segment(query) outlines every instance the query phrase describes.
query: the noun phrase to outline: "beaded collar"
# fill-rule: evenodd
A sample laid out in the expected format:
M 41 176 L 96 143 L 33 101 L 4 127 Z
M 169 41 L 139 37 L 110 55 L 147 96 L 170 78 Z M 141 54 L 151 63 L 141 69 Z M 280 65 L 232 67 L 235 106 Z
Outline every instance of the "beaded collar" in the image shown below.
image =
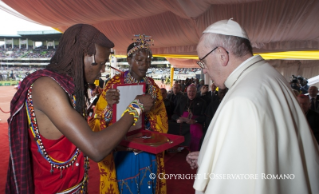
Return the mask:
M 145 83 L 147 87 L 147 94 L 150 94 L 154 100 L 155 99 L 157 98 L 156 92 L 156 88 L 153 85 L 150 79 L 151 78 L 145 77 L 141 80 L 140 81 L 135 79 L 130 73 L 131 72 L 126 71 L 124 74 L 124 83 L 128 84 L 135 83 Z

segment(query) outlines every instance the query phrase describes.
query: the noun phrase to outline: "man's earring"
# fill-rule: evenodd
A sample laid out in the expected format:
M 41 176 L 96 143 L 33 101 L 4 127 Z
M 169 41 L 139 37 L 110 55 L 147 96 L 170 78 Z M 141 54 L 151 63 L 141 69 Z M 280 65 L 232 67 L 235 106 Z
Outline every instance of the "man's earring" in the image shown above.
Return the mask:
M 92 55 L 93 59 L 92 65 L 97 65 L 97 63 L 95 61 L 95 55 L 94 54 Z

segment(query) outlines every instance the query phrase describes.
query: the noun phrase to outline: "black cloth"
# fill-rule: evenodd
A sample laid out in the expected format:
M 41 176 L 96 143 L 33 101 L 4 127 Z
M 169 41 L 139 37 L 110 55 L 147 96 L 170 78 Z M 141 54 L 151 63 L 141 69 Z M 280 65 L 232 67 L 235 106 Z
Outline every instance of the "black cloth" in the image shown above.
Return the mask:
M 203 130 L 204 134 L 205 134 L 209 125 L 215 114 L 216 110 L 217 110 L 220 103 L 219 101 L 211 101 L 209 105 L 207 107 L 205 113 L 206 117 L 205 121 L 204 132 Z
M 180 92 L 175 95 L 174 93 L 168 94 L 167 99 L 171 101 L 173 104 L 173 111 L 177 105 L 179 100 L 181 99 L 179 98 L 185 97 L 183 93 L 181 92 Z
M 218 92 L 219 91 L 213 91 L 215 92 L 210 91 L 205 94 L 209 96 L 210 96 L 211 99 L 210 102 L 213 101 L 219 101 Z
M 186 91 L 187 85 L 186 84 L 182 84 L 181 87 L 181 91 L 184 93 Z
M 314 135 L 316 139 L 318 144 L 319 144 L 319 113 L 316 112 L 310 109 L 307 113 L 306 116 L 308 122 L 310 127 L 311 128 Z
M 188 110 L 188 108 L 190 109 L 193 114 L 194 115 L 198 116 L 196 119 L 198 123 L 204 124 L 206 116 L 205 118 L 206 103 L 203 99 L 196 97 L 192 100 L 189 100 L 189 98 L 185 96 L 184 96 L 178 101 L 177 105 L 174 110 L 174 114 L 172 116 L 172 120 L 174 120 L 176 121 L 184 112 Z
M 316 99 L 312 98 L 311 98 L 310 102 L 311 100 L 311 108 L 310 109 L 314 111 L 319 112 L 319 95 L 317 95 Z
M 197 93 L 197 97 L 201 98 L 202 99 L 206 102 L 207 105 L 211 103 L 210 102 L 214 99 L 214 96 L 209 95 L 208 92 L 204 94 L 204 95 L 200 93 Z
M 104 87 L 104 80 L 100 78 L 99 79 L 99 87 L 102 88 Z
M 174 106 L 173 102 L 168 99 L 164 99 L 163 101 L 164 101 L 165 106 L 168 118 L 170 121 L 172 114 L 173 116 L 174 110 Z
M 208 90 L 207 95 L 208 95 L 212 97 L 214 96 L 218 96 L 218 91 L 213 91 L 215 92 L 209 91 Z
M 187 96 L 183 96 L 178 102 L 178 103 L 174 110 L 174 114 L 172 115 L 171 120 L 168 121 L 169 127 L 168 133 L 171 134 L 179 135 L 183 135 L 185 139 L 185 141 L 180 145 L 183 146 L 189 146 L 191 138 L 190 129 L 190 125 L 186 123 L 177 123 L 176 120 L 182 115 L 184 111 L 187 111 L 188 106 L 194 115 L 198 116 L 196 120 L 197 120 L 198 123 L 203 124 L 205 121 L 205 116 L 206 102 L 203 100 L 197 97 L 191 101 L 189 100 Z
M 218 107 L 220 103 L 219 101 L 211 101 L 208 105 L 205 112 L 206 120 L 205 118 L 205 123 L 203 127 L 203 136 L 200 142 L 200 147 L 202 144 L 205 136 L 210 123 L 214 116 L 216 111 L 217 111 Z

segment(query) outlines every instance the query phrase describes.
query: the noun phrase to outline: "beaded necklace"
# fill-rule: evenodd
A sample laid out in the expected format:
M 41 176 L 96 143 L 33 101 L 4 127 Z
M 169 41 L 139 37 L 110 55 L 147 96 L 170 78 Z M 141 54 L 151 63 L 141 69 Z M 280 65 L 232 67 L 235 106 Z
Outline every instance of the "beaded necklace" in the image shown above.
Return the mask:
M 153 99 L 156 99 L 157 97 L 156 93 L 156 89 L 152 84 L 149 78 L 148 77 L 144 77 L 141 81 L 135 79 L 130 73 L 129 71 L 125 77 L 124 82 L 128 84 L 135 83 L 146 83 L 147 87 L 147 93 L 151 95 Z
M 28 90 L 26 102 L 25 102 L 28 120 L 30 130 L 33 136 L 35 141 L 38 148 L 39 153 L 50 163 L 51 167 L 50 173 L 52 174 L 54 172 L 54 168 L 60 170 L 60 178 L 62 178 L 62 170 L 66 169 L 72 166 L 72 170 L 73 168 L 74 162 L 77 167 L 79 164 L 77 161 L 78 155 L 79 157 L 80 152 L 79 148 L 76 148 L 75 152 L 69 160 L 65 161 L 60 161 L 53 158 L 47 153 L 45 148 L 43 145 L 39 131 L 37 123 L 33 105 L 32 94 L 32 89 L 33 85 L 32 84 Z M 84 176 L 81 187 L 81 189 L 85 194 L 87 187 L 88 174 L 89 164 L 89 160 L 87 156 L 85 156 L 84 159 Z M 76 100 L 74 95 L 72 99 L 73 108 L 75 108 L 75 106 Z

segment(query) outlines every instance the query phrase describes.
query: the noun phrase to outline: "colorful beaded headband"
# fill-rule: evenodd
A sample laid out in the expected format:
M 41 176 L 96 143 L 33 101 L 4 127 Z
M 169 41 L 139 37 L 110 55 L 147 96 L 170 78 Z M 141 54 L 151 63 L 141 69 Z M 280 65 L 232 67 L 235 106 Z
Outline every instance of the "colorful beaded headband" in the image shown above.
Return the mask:
M 140 49 L 146 49 L 150 50 L 150 46 L 152 46 L 155 44 L 152 44 L 154 41 L 155 40 L 151 39 L 151 36 L 142 35 L 138 34 L 140 35 L 132 35 L 135 37 L 132 39 L 134 42 L 134 47 L 128 51 L 127 56 L 129 56 L 136 51 Z M 150 41 L 151 43 L 150 45 L 149 43 Z

